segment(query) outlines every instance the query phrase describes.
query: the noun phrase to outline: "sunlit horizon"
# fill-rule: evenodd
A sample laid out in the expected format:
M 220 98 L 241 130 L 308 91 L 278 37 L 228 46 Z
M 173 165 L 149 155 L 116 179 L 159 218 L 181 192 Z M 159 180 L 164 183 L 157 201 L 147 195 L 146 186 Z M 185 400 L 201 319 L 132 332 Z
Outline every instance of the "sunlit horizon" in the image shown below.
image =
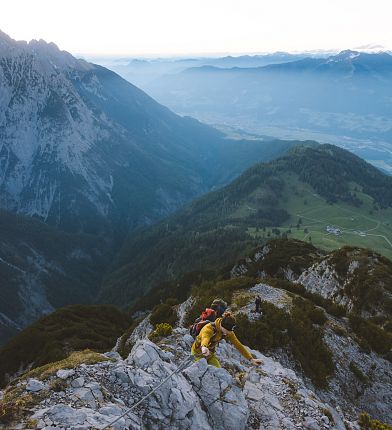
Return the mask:
M 240 3 L 234 0 L 197 1 L 169 0 L 163 2 L 159 0 L 129 1 L 125 0 L 99 1 L 85 0 L 81 1 L 71 0 L 66 2 L 45 0 L 3 0 L 0 21 L 0 29 L 16 40 L 42 39 L 56 44 L 59 48 L 80 56 L 135 57 L 165 57 L 243 55 L 251 55 L 276 52 L 302 52 L 323 51 L 334 52 L 366 46 L 380 46 L 380 50 L 392 50 L 392 34 L 389 30 L 392 7 L 389 0 L 362 1 L 354 0 L 299 0 L 295 2 L 284 0 L 269 2 L 257 0 L 244 0 Z

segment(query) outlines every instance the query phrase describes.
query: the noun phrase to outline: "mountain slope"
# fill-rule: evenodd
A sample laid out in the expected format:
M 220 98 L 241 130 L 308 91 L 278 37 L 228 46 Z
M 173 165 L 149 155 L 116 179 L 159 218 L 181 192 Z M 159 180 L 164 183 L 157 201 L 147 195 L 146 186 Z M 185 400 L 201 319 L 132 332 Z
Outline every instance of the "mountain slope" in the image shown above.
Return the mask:
M 67 234 L 36 220 L 23 216 L 0 210 L 0 344 L 10 336 L 35 320 L 59 307 L 75 303 L 91 303 L 94 299 L 99 287 L 101 278 L 111 256 L 109 243 L 101 239 L 85 235 Z
M 391 234 L 392 179 L 349 152 L 330 145 L 294 147 L 287 155 L 269 163 L 254 166 L 229 185 L 198 199 L 177 213 L 156 225 L 132 235 L 122 250 L 111 273 L 104 282 L 100 300 L 122 304 L 129 303 L 151 287 L 166 279 L 172 279 L 186 272 L 219 268 L 236 259 L 273 235 L 305 238 L 328 249 L 335 248 L 361 239 L 363 246 L 375 247 L 386 255 L 392 255 L 392 248 L 386 235 Z M 342 228 L 342 234 L 330 236 L 334 239 L 330 242 L 326 226 L 336 223 L 348 224 L 347 232 Z M 321 219 L 317 220 L 311 216 L 312 210 L 317 210 Z M 366 222 L 369 232 L 363 231 Z M 313 234 L 313 225 L 317 226 Z M 341 242 L 334 243 L 335 238 Z
M 193 340 L 186 326 L 217 296 L 223 298 L 237 318 L 236 335 L 263 364 L 256 369 L 228 343 L 222 341 L 216 351 L 223 368 L 218 369 L 201 360 L 196 363 L 188 363 L 184 372 L 178 372 L 148 397 L 127 418 L 116 423 L 119 428 L 137 427 L 162 429 L 170 426 L 183 429 L 210 428 L 225 430 L 243 428 L 327 428 L 343 430 L 365 430 L 366 417 L 359 418 L 361 412 L 367 412 L 374 418 L 391 423 L 390 410 L 392 379 L 390 349 L 392 345 L 391 312 L 382 297 L 379 302 L 356 302 L 354 308 L 338 294 L 349 294 L 354 301 L 362 295 L 346 288 L 366 266 L 372 281 L 386 282 L 377 286 L 391 300 L 392 262 L 373 253 L 358 249 L 342 250 L 329 254 L 303 242 L 287 240 L 273 240 L 209 281 L 194 278 L 187 287 L 186 301 L 176 300 L 170 287 L 150 294 L 156 305 L 151 312 L 144 312 L 139 320 L 133 323 L 119 339 L 111 352 L 101 355 L 88 350 L 72 353 L 72 347 L 79 344 L 100 351 L 105 340 L 90 320 L 91 315 L 103 327 L 109 323 L 110 338 L 126 321 L 118 312 L 90 307 L 73 307 L 59 311 L 35 324 L 0 350 L 0 371 L 15 372 L 20 364 L 39 358 L 46 364 L 34 368 L 10 383 L 0 395 L 0 419 L 7 425 L 27 422 L 28 418 L 51 422 L 59 426 L 94 425 L 100 428 L 112 421 L 166 378 L 188 357 Z M 46 352 L 67 344 L 71 346 L 69 358 L 53 362 Z M 328 274 L 338 280 L 335 291 L 330 290 L 324 281 Z M 253 311 L 256 295 L 262 297 L 261 314 Z M 36 345 L 46 343 L 45 351 L 29 350 L 29 341 Z M 382 265 L 390 268 L 383 281 L 379 276 Z M 49 331 L 39 329 L 43 324 L 50 327 Z M 321 284 L 316 275 L 326 277 Z M 18 362 L 9 361 L 13 353 Z M 152 322 L 164 325 L 153 327 Z M 301 284 L 305 276 L 309 282 Z M 23 341 L 30 333 L 31 339 Z
M 99 352 L 104 352 L 114 346 L 118 337 L 123 334 L 131 322 L 130 317 L 112 306 L 94 306 L 74 305 L 59 309 L 39 319 L 10 340 L 6 345 L 0 348 L 0 385 L 4 386 L 12 376 L 28 369 L 66 358 L 70 352 L 89 348 Z
M 71 232 L 109 233 L 148 224 L 166 215 L 195 196 L 233 178 L 256 159 L 268 158 L 280 153 L 288 144 L 276 142 L 272 144 L 258 141 L 230 141 L 222 134 L 189 118 L 181 118 L 156 102 L 140 90 L 105 68 L 80 60 L 44 41 L 17 42 L 0 33 L 0 206 L 9 210 L 37 217 L 51 224 Z

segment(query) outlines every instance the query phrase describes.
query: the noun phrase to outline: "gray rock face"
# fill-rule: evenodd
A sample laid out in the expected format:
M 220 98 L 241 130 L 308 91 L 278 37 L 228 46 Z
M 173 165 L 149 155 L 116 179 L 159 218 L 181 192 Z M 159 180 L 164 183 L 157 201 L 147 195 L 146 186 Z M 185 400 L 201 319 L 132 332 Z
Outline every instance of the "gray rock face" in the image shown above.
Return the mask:
M 194 299 L 191 295 L 188 299 L 179 305 L 178 304 L 177 310 L 178 320 L 177 327 L 182 327 L 184 324 L 184 322 L 187 312 L 194 302 Z
M 207 409 L 207 413 L 210 419 L 209 421 L 212 428 L 217 430 L 226 429 L 245 429 L 246 423 L 249 413 L 248 406 L 241 389 L 233 384 L 233 379 L 225 369 L 209 366 L 205 360 L 201 360 L 184 371 L 187 378 L 191 383 L 198 396 Z
M 45 387 L 45 385 L 39 381 L 35 379 L 30 379 L 27 384 L 26 386 L 26 390 L 32 392 L 37 392 L 43 390 Z
M 82 388 L 85 382 L 84 376 L 83 378 L 82 376 L 75 379 L 71 382 L 71 386 L 75 388 Z
M 345 307 L 349 312 L 352 308 L 353 304 L 350 298 L 344 293 L 344 285 L 341 284 L 333 267 L 330 265 L 328 260 L 323 260 L 319 263 L 316 263 L 300 275 L 296 282 L 300 283 L 305 286 L 306 289 L 313 293 L 319 294 L 325 298 L 329 299 L 340 305 Z
M 72 369 L 62 369 L 58 371 L 57 370 L 56 376 L 57 374 L 57 377 L 64 380 L 68 378 L 73 376 L 75 373 L 76 372 Z
M 339 404 L 345 411 L 351 411 L 352 415 L 356 415 L 360 411 L 366 411 L 373 416 L 385 421 L 390 419 L 392 407 L 392 363 L 384 359 L 377 354 L 373 352 L 369 354 L 363 352 L 354 339 L 350 336 L 340 336 L 335 333 L 331 329 L 327 329 L 324 339 L 326 343 L 334 355 L 334 361 L 336 365 L 335 377 L 330 381 L 328 392 L 320 392 L 319 395 L 325 402 Z M 351 370 L 352 363 L 364 375 L 364 379 L 360 380 Z
M 125 346 L 129 347 L 133 345 L 138 341 L 147 338 L 147 337 L 153 330 L 154 329 L 149 319 L 149 315 L 146 317 L 139 323 L 130 336 L 125 342 Z M 121 338 L 119 338 L 116 343 L 115 347 L 114 347 L 112 352 L 117 352 L 119 347 Z
M 387 421 L 392 403 L 392 364 L 373 353 L 367 354 L 360 350 L 354 338 L 337 334 L 332 328 L 338 324 L 342 331 L 350 331 L 346 321 L 328 315 L 324 339 L 334 356 L 336 370 L 327 390 L 316 390 L 283 352 L 274 352 L 274 358 L 265 356 L 255 349 L 251 351 L 254 356 L 263 360 L 263 366 L 255 366 L 243 358 L 236 349 L 223 340 L 216 350 L 222 368 L 210 367 L 204 359 L 196 362 L 189 361 L 190 350 L 193 340 L 186 328 L 176 327 L 170 336 L 162 339 L 156 344 L 143 337 L 147 323 L 147 319 L 142 322 L 137 334 L 141 336 L 135 343 L 128 357 L 124 359 L 116 352 L 106 353 L 107 361 L 91 365 L 82 364 L 77 368 L 58 372 L 46 381 L 30 380 L 18 384 L 31 394 L 44 397 L 34 407 L 33 418 L 37 420 L 38 428 L 99 429 L 111 423 L 125 413 L 113 427 L 117 430 L 133 429 L 148 430 L 200 430 L 286 429 L 333 430 L 359 430 L 356 420 L 360 411 L 370 412 L 375 418 Z M 287 292 L 263 283 L 254 286 L 245 293 L 250 302 L 237 310 L 252 316 L 254 296 L 258 294 L 275 305 L 290 311 L 292 304 Z M 63 392 L 48 391 L 52 381 L 60 377 L 64 382 Z M 359 370 L 368 377 L 368 381 L 360 381 L 351 371 L 350 363 L 355 362 Z M 179 372 L 178 367 L 188 359 L 188 365 Z M 138 404 L 145 395 L 149 396 Z
M 255 367 L 247 361 L 230 345 L 223 341 L 216 351 L 223 368 L 210 367 L 204 359 L 197 362 L 190 362 L 183 371 L 176 372 L 160 387 L 139 405 L 116 423 L 113 428 L 117 430 L 133 429 L 148 430 L 193 430 L 296 429 L 300 428 L 345 430 L 343 413 L 321 400 L 315 392 L 305 386 L 304 381 L 292 370 L 286 368 L 271 358 L 265 356 L 256 351 L 251 351 L 255 356 L 264 359 L 262 367 Z M 35 406 L 32 418 L 37 420 L 40 428 L 68 428 L 82 430 L 102 428 L 118 418 L 176 370 L 190 354 L 186 328 L 176 328 L 170 337 L 164 339 L 157 345 L 145 339 L 137 342 L 126 360 L 119 359 L 98 363 L 94 365 L 82 365 L 74 370 L 74 376 L 64 379 L 66 386 L 63 392 L 58 393 L 46 391 L 47 397 Z M 327 423 L 325 413 L 326 408 L 334 418 L 334 423 Z M 50 379 L 40 384 L 50 384 Z

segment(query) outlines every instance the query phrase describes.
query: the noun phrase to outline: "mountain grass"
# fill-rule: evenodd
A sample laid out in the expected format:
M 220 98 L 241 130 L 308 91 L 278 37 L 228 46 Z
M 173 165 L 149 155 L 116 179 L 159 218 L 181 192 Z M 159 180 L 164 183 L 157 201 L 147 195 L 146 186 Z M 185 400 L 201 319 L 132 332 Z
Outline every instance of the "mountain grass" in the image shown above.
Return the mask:
M 357 184 L 350 182 L 349 187 L 362 203 L 359 208 L 344 201 L 329 203 L 308 184 L 301 181 L 296 174 L 289 173 L 283 176 L 288 185 L 283 196 L 283 206 L 290 215 L 289 220 L 281 225 L 277 224 L 273 227 L 277 227 L 290 238 L 309 241 L 310 237 L 313 245 L 329 251 L 348 245 L 372 249 L 392 259 L 392 245 L 388 244 L 388 239 L 392 244 L 392 208 L 381 209 L 370 196 L 361 191 L 362 187 Z M 254 238 L 262 238 L 266 236 L 266 231 L 256 231 L 256 227 L 252 226 L 248 231 Z M 338 235 L 331 234 L 326 231 L 327 224 L 341 229 L 342 233 Z M 360 232 L 366 233 L 361 237 Z
M 77 367 L 83 364 L 89 365 L 105 361 L 109 361 L 110 359 L 101 354 L 97 353 L 86 348 L 85 350 L 73 352 L 67 357 L 61 360 L 49 363 L 42 366 L 37 367 L 27 372 L 20 377 L 20 379 L 36 378 L 37 379 L 44 380 L 53 375 L 59 370 L 64 369 L 72 369 Z
M 339 238 L 345 245 L 358 238 L 365 241 L 365 246 L 375 246 L 383 239 L 386 245 L 392 232 L 390 221 L 385 221 L 392 212 L 392 178 L 386 176 L 351 153 L 331 145 L 309 145 L 294 147 L 287 155 L 269 163 L 255 165 L 226 187 L 199 198 L 183 209 L 159 224 L 135 233 L 125 245 L 111 272 L 104 282 L 99 300 L 121 304 L 134 302 L 141 295 L 161 282 L 175 279 L 189 271 L 202 271 L 208 269 L 218 272 L 230 261 L 236 260 L 272 237 L 298 237 L 314 244 L 334 249 L 336 244 L 325 231 L 327 225 L 332 224 L 341 227 L 344 232 Z M 381 253 L 392 256 L 392 248 L 387 246 L 376 248 Z M 361 237 L 356 229 L 366 229 L 366 235 Z

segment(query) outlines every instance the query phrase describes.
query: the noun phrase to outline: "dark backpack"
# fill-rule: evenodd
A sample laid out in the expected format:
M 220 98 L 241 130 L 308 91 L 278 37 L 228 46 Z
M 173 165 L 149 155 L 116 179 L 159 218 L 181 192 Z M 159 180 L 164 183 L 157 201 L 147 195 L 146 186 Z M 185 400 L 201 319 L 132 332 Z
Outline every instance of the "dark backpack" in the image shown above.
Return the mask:
M 214 322 L 217 316 L 216 311 L 210 308 L 206 308 L 202 313 L 200 317 L 196 319 L 194 323 L 190 326 L 190 333 L 192 337 L 196 338 L 199 334 L 203 327 L 208 324 Z

